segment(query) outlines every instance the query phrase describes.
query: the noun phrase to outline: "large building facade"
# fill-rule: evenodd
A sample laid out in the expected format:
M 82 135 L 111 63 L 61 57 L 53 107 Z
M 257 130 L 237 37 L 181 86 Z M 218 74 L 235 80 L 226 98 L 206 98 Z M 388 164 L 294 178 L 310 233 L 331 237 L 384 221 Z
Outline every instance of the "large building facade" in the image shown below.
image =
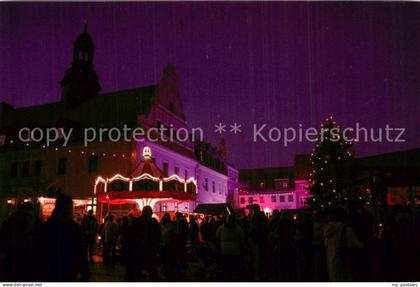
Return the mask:
M 94 68 L 94 57 L 95 45 L 85 26 L 85 31 L 74 41 L 74 51 L 71 66 L 67 69 L 61 82 L 62 93 L 60 101 L 41 105 L 17 108 L 7 103 L 0 103 L 0 194 L 2 216 L 20 200 L 35 200 L 55 197 L 60 193 L 66 193 L 75 198 L 83 213 L 90 206 L 95 179 L 99 177 L 110 177 L 117 173 L 128 175 L 132 172 L 142 159 L 142 151 L 145 146 L 150 147 L 156 165 L 168 176 L 175 174 L 182 178 L 194 178 L 197 182 L 197 196 L 195 202 L 188 202 L 181 206 L 165 207 L 169 210 L 192 211 L 198 203 L 223 203 L 232 198 L 237 185 L 238 171 L 227 163 L 224 151 L 197 139 L 193 141 L 190 134 L 181 138 L 170 138 L 170 132 L 188 128 L 177 83 L 177 75 L 174 67 L 170 64 L 164 69 L 161 81 L 154 85 L 109 93 L 100 94 L 101 86 Z M 110 133 L 103 133 L 109 136 L 85 144 L 86 136 L 86 129 L 99 130 L 124 129 L 141 128 L 145 131 L 151 131 L 152 138 L 144 136 L 141 140 L 114 141 Z M 19 132 L 23 128 L 36 129 L 46 132 L 50 127 L 62 130 L 58 141 L 50 144 L 36 141 L 27 134 L 29 142 L 22 142 L 19 138 Z M 63 146 L 66 132 L 73 130 L 68 145 Z
M 310 196 L 309 189 L 309 177 L 310 163 L 309 156 L 303 155 L 296 155 L 294 166 L 286 167 L 261 168 L 253 169 L 244 169 L 240 170 L 240 177 L 239 190 L 236 203 L 239 208 L 248 208 L 254 204 L 258 204 L 263 212 L 270 213 L 274 210 L 293 209 L 299 209 L 307 207 L 307 200 Z
M 359 188 L 366 192 L 367 203 L 374 211 L 377 218 L 382 218 L 389 207 L 394 205 L 411 207 L 420 205 L 420 164 L 418 160 L 420 156 L 420 149 L 414 149 L 357 158 L 346 168 L 347 172 L 352 175 L 353 186 L 342 188 Z M 309 189 L 309 175 L 312 169 L 309 155 L 296 155 L 293 167 L 282 167 L 247 169 L 240 170 L 239 191 L 235 201 L 236 205 L 241 208 L 248 208 L 254 204 L 258 204 L 262 209 L 269 213 L 275 210 L 307 208 L 307 199 L 311 196 Z

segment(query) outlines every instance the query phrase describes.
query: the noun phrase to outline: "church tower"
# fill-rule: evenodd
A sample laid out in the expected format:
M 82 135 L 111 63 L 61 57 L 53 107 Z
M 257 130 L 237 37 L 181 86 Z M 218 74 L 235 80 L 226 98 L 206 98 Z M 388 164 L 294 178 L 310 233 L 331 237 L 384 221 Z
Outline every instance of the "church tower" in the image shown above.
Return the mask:
M 93 66 L 93 61 L 95 46 L 91 37 L 87 32 L 87 23 L 85 23 L 84 32 L 78 36 L 74 43 L 73 59 L 72 62 L 71 67 L 66 70 L 63 80 L 60 83 L 62 90 L 62 94 L 61 99 L 67 108 L 71 108 L 76 106 L 90 98 L 98 94 L 101 89 L 98 78 Z
M 172 113 L 176 115 L 185 121 L 185 115 L 183 109 L 181 98 L 178 87 L 177 82 L 177 74 L 174 66 L 170 64 L 165 67 L 163 72 L 163 76 L 158 86 L 156 94 L 156 101 L 160 104 L 166 108 Z

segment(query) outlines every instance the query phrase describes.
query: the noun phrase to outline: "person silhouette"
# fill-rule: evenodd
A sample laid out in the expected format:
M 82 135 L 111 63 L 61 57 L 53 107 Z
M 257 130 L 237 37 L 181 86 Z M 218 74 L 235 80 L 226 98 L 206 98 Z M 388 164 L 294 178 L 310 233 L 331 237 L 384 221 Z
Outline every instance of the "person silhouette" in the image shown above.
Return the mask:
M 108 220 L 104 227 L 104 238 L 103 255 L 104 264 L 110 264 L 114 265 L 115 264 L 116 254 L 116 245 L 119 234 L 119 227 L 118 223 L 114 221 L 114 217 L 111 213 L 108 217 Z
M 145 206 L 142 211 L 142 216 L 134 218 L 129 228 L 128 235 L 128 250 L 126 271 L 125 278 L 126 281 L 156 281 L 158 276 L 157 263 L 157 257 L 161 234 L 160 226 L 156 219 L 152 218 L 153 212 L 151 206 Z
M 38 262 L 40 255 L 37 248 L 39 232 L 41 222 L 39 218 L 35 216 L 34 208 L 31 202 L 23 202 L 18 205 L 17 210 L 8 217 L 3 223 L 0 232 L 0 253 L 2 256 L 0 264 L 0 281 L 37 281 L 37 274 Z
M 54 210 L 50 218 L 43 224 L 40 238 L 44 270 L 42 274 L 42 281 L 52 282 L 63 281 L 71 282 L 78 281 L 88 281 L 89 277 L 89 272 L 87 256 L 87 250 L 83 235 L 81 228 L 73 219 L 73 202 L 71 197 L 65 194 L 60 194 L 56 200 Z
M 93 214 L 93 210 L 89 210 L 87 215 L 84 216 L 82 223 L 82 231 L 85 237 L 88 247 L 88 252 L 89 260 L 92 264 L 94 262 L 93 258 L 95 249 L 96 237 L 98 230 L 98 221 L 94 215 Z
M 336 208 L 331 212 L 330 219 L 325 228 L 324 235 L 326 252 L 327 268 L 330 280 L 334 282 L 340 281 L 352 281 L 356 280 L 357 276 L 355 268 L 352 263 L 355 251 L 355 250 L 363 248 L 363 244 L 357 238 L 353 230 L 346 222 L 347 215 L 345 210 L 341 208 Z
M 266 259 L 268 256 L 267 250 L 268 242 L 269 229 L 268 225 L 268 221 L 264 214 L 260 209 L 260 205 L 254 204 L 253 207 L 249 234 L 251 246 L 252 253 L 252 257 L 254 269 L 254 280 L 264 280 L 267 272 L 266 263 Z
M 227 216 L 226 223 L 222 224 L 217 230 L 216 235 L 219 239 L 220 243 L 222 258 L 222 263 L 223 279 L 227 281 L 235 281 L 240 280 L 240 272 L 242 269 L 242 254 L 244 239 L 244 234 L 240 226 L 236 224 L 236 217 L 233 213 Z

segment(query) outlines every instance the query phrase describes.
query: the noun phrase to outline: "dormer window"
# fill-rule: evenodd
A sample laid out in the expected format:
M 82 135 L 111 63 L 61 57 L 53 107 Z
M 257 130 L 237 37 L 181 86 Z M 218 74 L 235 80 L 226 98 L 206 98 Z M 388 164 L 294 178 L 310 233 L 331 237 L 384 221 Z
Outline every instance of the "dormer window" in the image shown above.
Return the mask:
M 86 51 L 81 50 L 80 52 L 79 50 L 79 60 L 86 61 L 87 61 L 87 57 L 88 55 Z
M 168 162 L 163 162 L 163 172 L 165 176 L 168 176 L 169 167 Z
M 275 179 L 274 181 L 275 185 L 275 189 L 277 190 L 288 189 L 289 187 L 289 180 L 287 179 Z

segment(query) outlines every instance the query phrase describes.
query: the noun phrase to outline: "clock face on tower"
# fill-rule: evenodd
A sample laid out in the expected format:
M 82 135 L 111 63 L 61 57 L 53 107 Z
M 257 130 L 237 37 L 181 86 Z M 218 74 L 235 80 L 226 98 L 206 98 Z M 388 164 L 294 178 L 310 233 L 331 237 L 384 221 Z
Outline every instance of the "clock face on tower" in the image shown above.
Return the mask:
M 152 155 L 150 147 L 147 146 L 143 148 L 143 150 L 142 154 L 145 159 L 147 158 L 151 158 L 151 154 Z

